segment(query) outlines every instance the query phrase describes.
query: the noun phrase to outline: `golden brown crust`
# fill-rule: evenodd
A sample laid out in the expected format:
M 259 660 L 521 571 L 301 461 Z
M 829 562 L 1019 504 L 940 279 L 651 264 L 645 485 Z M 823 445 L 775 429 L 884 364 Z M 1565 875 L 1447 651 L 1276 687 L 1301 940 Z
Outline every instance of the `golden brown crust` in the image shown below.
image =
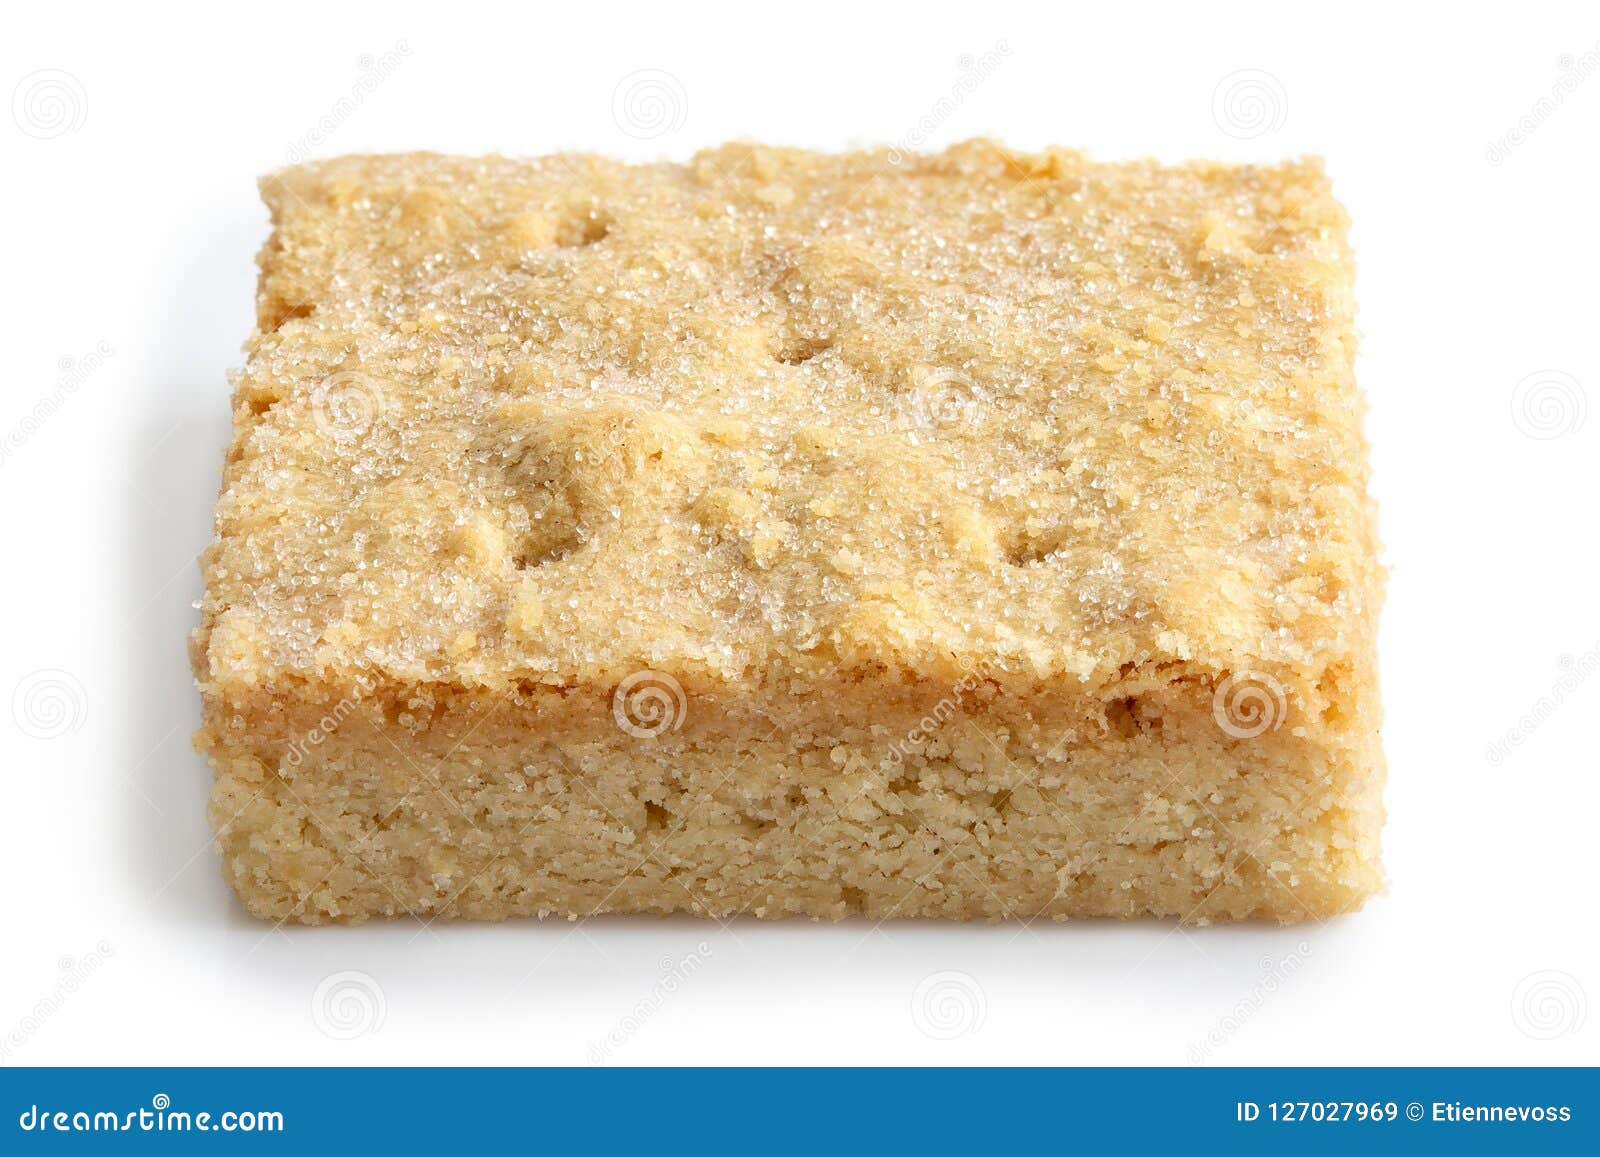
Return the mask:
M 1316 160 L 1264 167 L 1095 162 L 1067 150 L 1024 155 L 978 140 L 930 156 L 726 146 L 678 164 L 628 166 L 600 158 L 348 157 L 286 169 L 262 181 L 276 228 L 262 255 L 258 326 L 234 389 L 234 425 L 193 651 L 217 782 L 212 808 L 232 879 L 254 912 L 277 920 L 679 909 L 726 914 L 1326 916 L 1376 889 L 1382 777 L 1374 636 L 1381 581 L 1361 424 L 1346 221 Z M 642 670 L 671 684 L 692 725 L 644 744 L 611 721 L 612 690 Z M 1271 726 L 1226 725 L 1241 685 Z
M 1322 920 L 1358 906 L 1380 883 L 1374 848 L 1381 778 L 1349 747 L 1306 740 L 1304 729 L 1326 705 L 1289 700 L 1269 706 L 1259 735 L 1245 705 L 1231 731 L 1218 725 L 1216 688 L 1169 669 L 1127 677 L 1108 700 L 1070 688 L 1007 694 L 975 671 L 948 685 L 835 679 L 796 695 L 780 685 L 723 698 L 685 693 L 645 726 L 624 730 L 614 715 L 629 706 L 599 689 L 507 695 L 388 688 L 358 699 L 219 703 L 205 735 L 218 776 L 211 809 L 229 878 L 249 909 L 262 919 L 315 923 L 385 917 L 500 919 L 514 916 L 683 911 L 705 916 L 1031 919 L 1152 914 L 1197 923 L 1227 919 Z

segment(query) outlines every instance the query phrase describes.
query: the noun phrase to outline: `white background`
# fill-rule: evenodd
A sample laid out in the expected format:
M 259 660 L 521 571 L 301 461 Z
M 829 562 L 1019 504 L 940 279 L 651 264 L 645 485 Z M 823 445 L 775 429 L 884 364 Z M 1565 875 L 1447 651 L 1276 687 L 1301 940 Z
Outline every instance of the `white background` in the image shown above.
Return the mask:
M 3 914 L 0 1014 L 4 1063 L 589 1063 L 765 1062 L 1056 1063 L 1593 1063 L 1600 1059 L 1600 939 L 1594 926 L 1600 784 L 1600 601 L 1596 601 L 1600 270 L 1600 16 L 1592 4 L 1507 6 L 1494 18 L 1384 6 L 1085 6 L 822 4 L 669 6 L 291 3 L 181 8 L 31 4 L 10 8 L 0 54 L 3 255 L 0 711 Z M 531 154 L 573 147 L 649 159 L 739 137 L 826 148 L 867 141 L 944 143 L 986 133 L 1023 147 L 1063 142 L 1109 157 L 1265 159 L 1320 152 L 1356 225 L 1364 382 L 1391 582 L 1381 638 L 1389 756 L 1388 895 L 1328 927 L 1182 929 L 1158 923 L 1007 926 L 709 923 L 681 919 L 270 930 L 243 915 L 222 882 L 203 814 L 209 772 L 187 744 L 199 717 L 184 650 L 228 425 L 226 374 L 253 322 L 254 256 L 267 228 L 253 180 L 293 154 L 417 149 Z M 1010 55 L 928 133 L 918 127 L 976 59 L 1005 43 Z M 349 970 L 371 979 L 331 997 L 324 979 Z M 693 974 L 662 986 L 663 968 L 693 952 Z M 388 52 L 400 61 L 376 87 L 361 82 Z M 667 103 L 613 101 L 641 82 Z M 924 980 L 946 970 L 965 974 L 932 996 Z

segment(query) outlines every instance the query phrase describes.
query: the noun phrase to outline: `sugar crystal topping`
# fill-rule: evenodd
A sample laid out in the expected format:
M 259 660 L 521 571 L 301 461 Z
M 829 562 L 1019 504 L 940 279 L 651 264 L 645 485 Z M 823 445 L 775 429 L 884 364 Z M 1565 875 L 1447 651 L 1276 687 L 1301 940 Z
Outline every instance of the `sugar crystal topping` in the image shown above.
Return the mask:
M 1349 653 L 1377 582 L 1353 350 L 1346 221 L 1314 160 L 1267 167 L 1095 163 L 1072 151 L 1019 154 L 980 140 L 927 156 L 866 152 L 833 155 L 732 144 L 678 164 L 627 165 L 584 155 L 523 160 L 415 155 L 344 158 L 283 170 L 262 182 L 276 228 L 263 254 L 258 330 L 235 384 L 235 429 L 206 570 L 201 680 L 221 684 L 363 675 L 477 686 L 614 680 L 645 666 L 718 683 L 868 666 L 931 676 L 981 662 L 999 678 L 1107 681 L 1126 665 L 1178 661 L 1219 669 L 1254 662 L 1317 670 Z

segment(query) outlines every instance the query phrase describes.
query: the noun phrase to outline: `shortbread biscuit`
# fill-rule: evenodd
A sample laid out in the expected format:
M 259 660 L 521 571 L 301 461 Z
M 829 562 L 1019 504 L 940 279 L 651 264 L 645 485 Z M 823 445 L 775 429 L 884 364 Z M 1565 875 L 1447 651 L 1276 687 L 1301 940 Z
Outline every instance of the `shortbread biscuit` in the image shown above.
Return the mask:
M 257 329 L 234 387 L 234 422 L 193 652 L 215 785 L 210 809 L 228 879 L 257 917 L 296 922 L 630 912 L 822 917 L 1322 919 L 1355 907 L 1379 887 L 1382 764 L 1374 638 L 1381 583 L 1357 387 L 1347 223 L 1316 160 L 1265 166 L 1094 162 L 1070 150 L 1027 155 L 975 141 L 932 155 L 810 152 L 730 144 L 679 164 L 628 165 L 595 157 L 355 156 L 289 168 L 263 180 L 275 228 L 262 254 Z

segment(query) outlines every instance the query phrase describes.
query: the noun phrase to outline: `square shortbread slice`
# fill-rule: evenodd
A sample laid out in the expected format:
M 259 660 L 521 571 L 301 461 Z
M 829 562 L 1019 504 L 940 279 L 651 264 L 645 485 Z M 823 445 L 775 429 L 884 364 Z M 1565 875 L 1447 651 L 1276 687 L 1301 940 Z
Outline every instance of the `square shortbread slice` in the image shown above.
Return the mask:
M 627 165 L 600 158 L 349 157 L 282 170 L 262 182 L 276 228 L 262 254 L 258 326 L 234 389 L 234 422 L 193 652 L 215 782 L 211 811 L 227 876 L 251 913 L 277 922 L 677 911 L 728 916 L 1323 918 L 1356 906 L 1379 887 L 1382 765 L 1374 638 L 1381 583 L 1357 388 L 1347 222 L 1315 160 L 1266 167 L 1095 162 L 1068 150 L 1026 155 L 974 141 L 933 156 L 724 146 L 681 164 Z

